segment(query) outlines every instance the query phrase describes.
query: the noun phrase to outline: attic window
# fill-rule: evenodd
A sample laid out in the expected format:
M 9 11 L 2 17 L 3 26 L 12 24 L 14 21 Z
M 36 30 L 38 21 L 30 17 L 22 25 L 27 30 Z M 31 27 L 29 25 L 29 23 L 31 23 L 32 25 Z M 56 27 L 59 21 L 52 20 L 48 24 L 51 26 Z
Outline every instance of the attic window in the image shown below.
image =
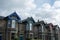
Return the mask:
M 14 19 L 17 17 L 13 16 L 11 17 Z

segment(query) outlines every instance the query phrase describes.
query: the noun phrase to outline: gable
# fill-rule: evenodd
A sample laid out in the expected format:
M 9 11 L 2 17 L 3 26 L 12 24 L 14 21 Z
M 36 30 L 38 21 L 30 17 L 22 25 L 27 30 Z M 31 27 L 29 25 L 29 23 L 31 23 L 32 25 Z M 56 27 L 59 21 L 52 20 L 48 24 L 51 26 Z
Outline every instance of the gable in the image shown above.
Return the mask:
M 21 18 L 16 14 L 18 13 L 14 12 L 12 14 L 6 17 L 7 19 L 11 20 L 15 19 L 13 20 L 21 20 Z
M 21 23 L 27 23 L 25 24 L 30 23 L 35 23 L 34 19 L 32 17 L 28 17 L 28 18 L 21 21 Z
M 27 22 L 35 23 L 34 19 L 32 17 L 28 17 L 27 20 Z

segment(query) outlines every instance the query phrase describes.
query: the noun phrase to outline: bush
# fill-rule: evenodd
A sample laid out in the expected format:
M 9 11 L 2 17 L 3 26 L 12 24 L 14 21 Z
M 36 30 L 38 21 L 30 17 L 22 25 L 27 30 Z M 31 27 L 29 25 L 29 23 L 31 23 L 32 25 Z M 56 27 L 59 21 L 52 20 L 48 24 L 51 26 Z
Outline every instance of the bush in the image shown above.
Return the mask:
M 20 40 L 17 38 L 15 38 L 15 40 Z

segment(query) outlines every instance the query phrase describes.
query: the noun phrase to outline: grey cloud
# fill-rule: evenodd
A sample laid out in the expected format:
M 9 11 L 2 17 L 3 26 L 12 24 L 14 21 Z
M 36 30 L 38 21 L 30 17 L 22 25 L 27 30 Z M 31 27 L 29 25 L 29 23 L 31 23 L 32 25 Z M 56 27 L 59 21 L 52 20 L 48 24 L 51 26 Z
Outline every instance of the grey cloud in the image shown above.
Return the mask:
M 2 16 L 6 16 L 10 14 L 13 12 L 16 11 L 17 13 L 23 19 L 29 17 L 29 16 L 32 16 L 37 21 L 39 19 L 39 20 L 43 20 L 49 22 L 60 24 L 60 21 L 53 17 L 60 15 L 60 14 L 59 14 L 60 12 L 57 11 L 55 8 L 52 8 L 52 5 L 50 9 L 50 5 L 47 5 L 48 9 L 47 8 L 42 8 L 42 7 L 33 9 L 34 7 L 32 7 L 34 5 L 35 6 L 35 4 L 31 2 L 31 4 L 30 5 L 29 4 L 27 6 L 25 5 L 26 2 L 28 3 L 28 1 L 27 0 L 19 0 L 17 1 L 17 0 L 0 0 L 0 13 Z M 58 15 L 56 15 L 58 13 Z M 43 6 L 46 7 L 46 6 Z M 31 5 L 32 4 L 32 6 Z M 48 4 L 48 3 L 47 3 Z M 41 5 L 40 5 L 41 6 Z M 29 6 L 30 6 L 30 7 Z M 56 11 L 56 12 L 55 12 Z M 59 18 L 58 19 L 59 19 Z

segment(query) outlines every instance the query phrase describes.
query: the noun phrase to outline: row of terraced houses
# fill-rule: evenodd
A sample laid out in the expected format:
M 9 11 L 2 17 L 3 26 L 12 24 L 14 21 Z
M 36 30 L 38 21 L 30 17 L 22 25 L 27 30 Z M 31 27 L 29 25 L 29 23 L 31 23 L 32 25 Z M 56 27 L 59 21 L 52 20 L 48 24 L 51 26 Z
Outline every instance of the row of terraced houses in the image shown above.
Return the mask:
M 1 16 L 0 17 L 0 40 L 60 40 L 60 29 L 58 25 L 54 25 L 51 23 L 47 23 L 43 21 L 39 21 L 39 19 L 36 23 L 35 20 L 31 17 L 29 17 L 23 20 L 21 20 L 21 18 L 16 14 L 18 13 L 14 12 L 12 14 L 5 17 Z

